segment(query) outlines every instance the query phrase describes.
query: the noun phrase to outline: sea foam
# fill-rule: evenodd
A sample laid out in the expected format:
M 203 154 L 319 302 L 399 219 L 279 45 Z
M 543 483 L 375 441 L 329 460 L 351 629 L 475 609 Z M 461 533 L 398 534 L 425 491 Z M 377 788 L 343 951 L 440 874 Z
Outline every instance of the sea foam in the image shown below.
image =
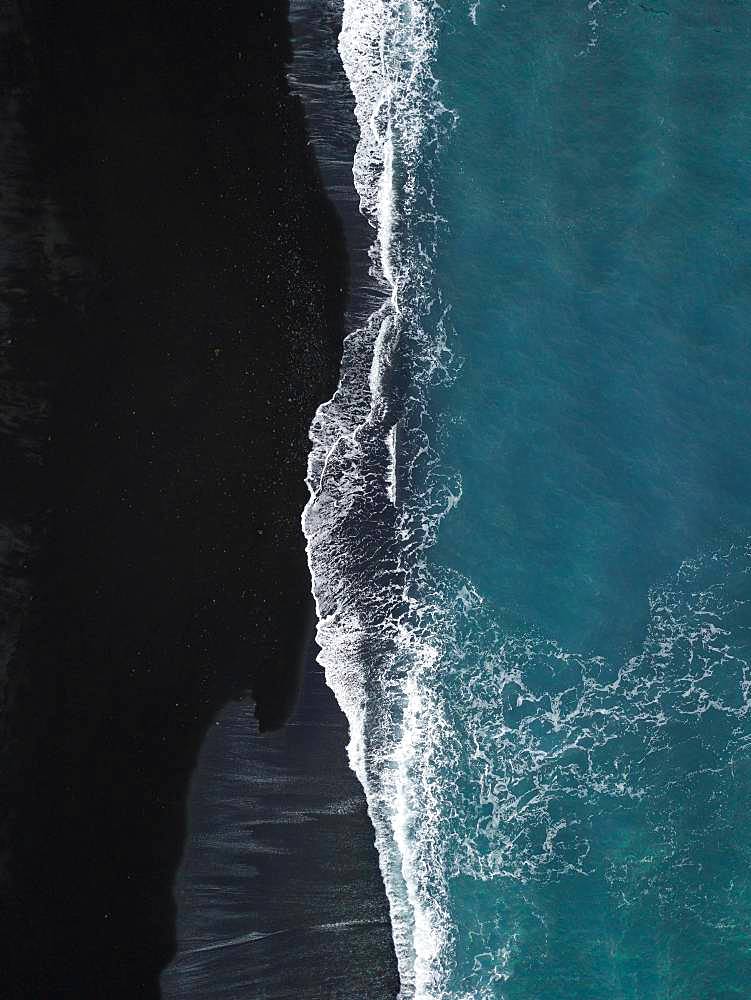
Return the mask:
M 425 147 L 436 147 L 450 119 L 440 102 L 430 69 L 439 15 L 438 8 L 421 0 L 402 5 L 380 0 L 346 0 L 338 49 L 355 98 L 360 135 L 352 169 L 361 209 L 374 228 L 370 273 L 382 291 L 382 301 L 365 323 L 346 337 L 339 385 L 332 399 L 320 407 L 312 424 L 308 479 L 310 500 L 302 517 L 319 620 L 317 636 L 327 679 L 350 723 L 349 761 L 365 789 L 390 908 L 403 997 L 428 996 L 430 971 L 442 946 L 445 926 L 423 900 L 415 835 L 416 789 L 412 777 L 421 704 L 418 677 L 422 662 L 433 654 L 416 635 L 414 585 L 420 552 L 449 503 L 441 483 L 430 482 L 434 461 L 424 424 L 423 388 L 443 376 L 449 359 L 444 337 L 427 338 L 420 321 L 423 314 L 440 308 L 439 296 L 431 286 L 430 250 L 439 221 L 431 214 Z M 457 485 L 451 482 L 449 494 L 458 495 Z

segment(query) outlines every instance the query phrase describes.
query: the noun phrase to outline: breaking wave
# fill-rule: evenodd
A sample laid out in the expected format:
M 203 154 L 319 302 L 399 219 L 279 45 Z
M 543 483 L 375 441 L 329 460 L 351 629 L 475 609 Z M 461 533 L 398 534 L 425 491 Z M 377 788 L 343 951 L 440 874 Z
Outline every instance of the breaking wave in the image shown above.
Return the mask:
M 431 258 L 441 221 L 431 210 L 430 166 L 453 119 L 440 101 L 431 63 L 441 11 L 422 0 L 403 6 L 380 0 L 345 0 L 339 51 L 355 98 L 360 135 L 352 171 L 362 210 L 375 229 L 370 272 L 383 292 L 383 300 L 364 325 L 345 338 L 340 384 L 333 398 L 319 408 L 312 426 L 308 476 L 310 499 L 303 516 L 319 624 L 320 661 L 350 725 L 350 762 L 365 790 L 390 907 L 403 998 L 422 994 L 429 968 L 442 943 L 443 925 L 419 895 L 413 831 L 416 809 L 410 769 L 417 697 L 413 680 L 417 664 L 433 654 L 417 640 L 419 554 L 431 540 L 441 516 L 456 501 L 458 486 L 438 473 L 424 400 L 427 389 L 448 377 L 451 362 L 440 295 L 434 287 Z M 425 333 L 427 316 L 439 335 Z

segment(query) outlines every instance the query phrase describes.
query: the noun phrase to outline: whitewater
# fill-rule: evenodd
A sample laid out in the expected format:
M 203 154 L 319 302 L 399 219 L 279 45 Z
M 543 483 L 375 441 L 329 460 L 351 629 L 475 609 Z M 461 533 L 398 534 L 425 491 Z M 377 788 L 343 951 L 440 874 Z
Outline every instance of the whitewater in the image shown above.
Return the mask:
M 420 552 L 441 518 L 434 507 L 452 503 L 430 479 L 435 461 L 425 429 L 423 387 L 446 375 L 446 340 L 431 343 L 422 328 L 422 312 L 435 308 L 430 287 L 430 248 L 438 224 L 417 205 L 430 194 L 425 181 L 425 146 L 438 141 L 448 113 L 440 104 L 431 70 L 438 11 L 431 4 L 345 3 L 339 49 L 355 99 L 360 135 L 352 171 L 360 203 L 376 234 L 371 251 L 371 275 L 383 291 L 383 302 L 363 327 L 350 333 L 345 343 L 341 380 L 334 398 L 319 408 L 312 427 L 308 479 L 311 498 L 303 517 L 319 623 L 317 635 L 327 679 L 350 723 L 349 761 L 365 789 L 391 912 L 403 997 L 426 995 L 432 966 L 442 946 L 446 925 L 422 897 L 421 884 L 430 878 L 415 842 L 416 794 L 413 771 L 421 696 L 417 676 L 423 662 L 435 655 L 413 629 L 420 610 L 415 592 Z M 407 358 L 413 367 L 412 378 L 402 370 Z M 404 455 L 410 455 L 408 469 L 399 467 Z

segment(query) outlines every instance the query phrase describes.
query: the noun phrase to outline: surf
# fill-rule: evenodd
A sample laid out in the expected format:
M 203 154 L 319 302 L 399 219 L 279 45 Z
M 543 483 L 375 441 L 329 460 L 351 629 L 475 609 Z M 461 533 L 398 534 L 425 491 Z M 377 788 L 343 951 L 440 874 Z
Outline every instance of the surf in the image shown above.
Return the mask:
M 442 128 L 431 68 L 438 14 L 430 4 L 417 2 L 406 5 L 348 0 L 343 7 L 339 52 L 354 96 L 359 136 L 352 172 L 361 210 L 373 228 L 369 273 L 382 298 L 363 325 L 352 330 L 345 341 L 340 382 L 334 397 L 320 406 L 313 422 L 307 480 L 311 497 L 302 518 L 318 616 L 319 660 L 350 725 L 349 762 L 365 790 L 389 902 L 403 998 L 421 994 L 431 955 L 440 948 L 441 932 L 417 893 L 412 832 L 414 805 L 410 773 L 417 692 L 410 677 L 424 652 L 415 640 L 411 623 L 417 556 L 434 521 L 424 503 L 425 481 L 416 497 L 415 483 L 433 456 L 419 425 L 425 402 L 419 385 L 428 383 L 442 364 L 443 345 L 429 342 L 419 316 L 432 275 L 426 253 L 415 252 L 414 222 L 423 220 L 424 145 Z

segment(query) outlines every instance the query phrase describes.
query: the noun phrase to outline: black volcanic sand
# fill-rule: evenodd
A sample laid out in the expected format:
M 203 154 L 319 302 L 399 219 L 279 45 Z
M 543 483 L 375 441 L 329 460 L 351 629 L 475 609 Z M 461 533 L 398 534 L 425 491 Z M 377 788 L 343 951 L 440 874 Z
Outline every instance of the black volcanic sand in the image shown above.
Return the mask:
M 398 987 L 388 914 L 362 791 L 341 750 L 347 741 L 347 725 L 318 669 L 308 670 L 303 695 L 292 721 L 282 730 L 262 737 L 254 732 L 251 707 L 245 702 L 227 705 L 208 732 L 193 779 L 189 805 L 189 837 L 176 884 L 179 951 L 162 978 L 164 1000 L 242 998 L 273 1000 L 394 1000 Z
M 159 974 L 175 952 L 173 881 L 183 846 L 187 787 L 206 729 L 226 702 L 251 692 L 261 731 L 280 726 L 296 704 L 310 612 L 309 581 L 299 526 L 308 426 L 316 405 L 333 391 L 340 356 L 347 266 L 340 225 L 323 191 L 299 100 L 288 92 L 284 66 L 291 56 L 285 6 L 280 2 L 25 0 L 18 5 L 4 0 L 0 8 L 13 102 L 5 117 L 23 123 L 16 145 L 4 144 L 2 224 L 15 232 L 17 259 L 2 289 L 15 288 L 0 376 L 20 393 L 0 396 L 4 480 L 0 498 L 0 564 L 6 573 L 0 595 L 9 660 L 3 719 L 2 776 L 3 826 L 2 993 L 3 998 L 157 998 Z M 394 953 L 373 937 L 373 962 L 388 967 Z

